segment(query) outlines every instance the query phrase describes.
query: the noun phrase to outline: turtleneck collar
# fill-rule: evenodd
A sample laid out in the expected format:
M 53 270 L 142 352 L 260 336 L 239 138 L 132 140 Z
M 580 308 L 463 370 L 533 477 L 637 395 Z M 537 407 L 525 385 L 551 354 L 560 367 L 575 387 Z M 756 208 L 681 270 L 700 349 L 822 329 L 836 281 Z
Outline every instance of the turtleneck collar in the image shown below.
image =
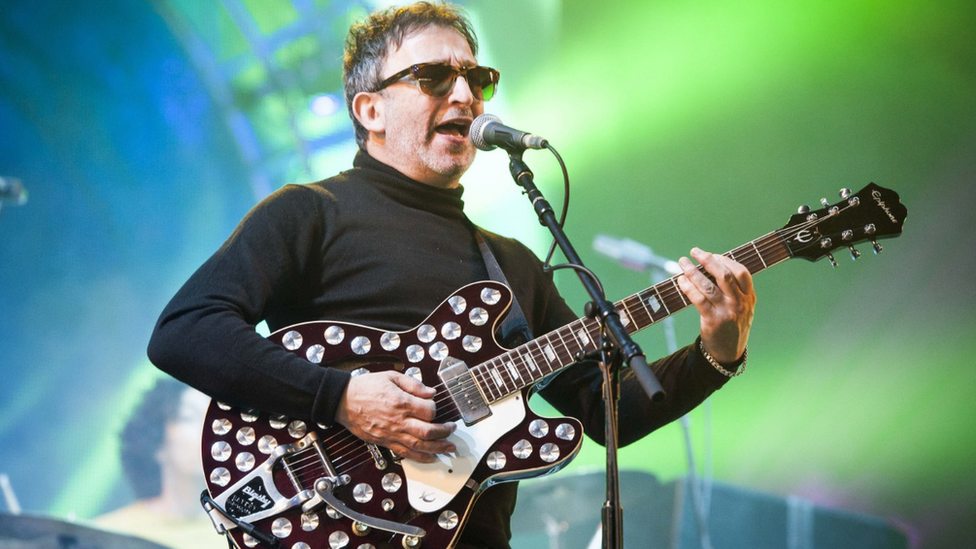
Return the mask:
M 375 159 L 361 148 L 355 156 L 353 164 L 356 171 L 369 171 L 369 175 L 363 178 L 382 192 L 397 201 L 409 207 L 432 212 L 443 216 L 464 217 L 462 196 L 464 191 L 463 186 L 447 189 L 431 186 L 409 178 L 394 168 Z

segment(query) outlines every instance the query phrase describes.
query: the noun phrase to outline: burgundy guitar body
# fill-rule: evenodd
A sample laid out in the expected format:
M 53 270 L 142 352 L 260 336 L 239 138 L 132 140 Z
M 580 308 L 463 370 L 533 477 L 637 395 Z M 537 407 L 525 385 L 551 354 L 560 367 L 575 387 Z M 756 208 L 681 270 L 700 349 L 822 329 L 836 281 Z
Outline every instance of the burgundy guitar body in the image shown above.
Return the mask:
M 312 362 L 350 370 L 354 375 L 393 369 L 412 376 L 437 389 L 438 421 L 456 420 L 459 428 L 451 438 L 458 448 L 457 456 L 445 456 L 432 467 L 396 458 L 387 449 L 366 444 L 340 426 L 328 427 L 213 402 L 204 421 L 203 458 L 210 496 L 230 514 L 279 539 L 282 547 L 301 549 L 412 547 L 452 548 L 480 491 L 494 483 L 542 475 L 560 469 L 578 452 L 582 441 L 582 425 L 574 418 L 540 418 L 525 405 L 529 389 L 541 376 L 519 371 L 510 363 L 489 374 L 468 368 L 444 382 L 446 364 L 458 360 L 472 367 L 507 353 L 493 338 L 493 329 L 510 304 L 511 292 L 504 284 L 488 281 L 466 285 L 446 300 L 417 328 L 403 332 L 387 332 L 349 323 L 311 322 L 288 327 L 268 336 L 287 350 Z M 490 412 L 467 426 L 448 387 L 454 387 L 457 398 L 481 399 Z M 223 523 L 239 547 L 268 547 L 212 511 L 215 522 Z M 331 495 L 347 509 L 331 504 Z

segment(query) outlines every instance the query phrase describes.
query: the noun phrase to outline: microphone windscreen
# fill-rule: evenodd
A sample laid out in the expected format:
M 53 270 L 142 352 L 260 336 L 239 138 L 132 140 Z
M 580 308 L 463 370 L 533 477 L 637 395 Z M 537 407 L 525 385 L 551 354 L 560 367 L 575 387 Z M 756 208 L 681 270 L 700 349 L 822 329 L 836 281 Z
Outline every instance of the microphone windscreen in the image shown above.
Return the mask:
M 484 136 L 486 126 L 490 123 L 500 123 L 500 119 L 496 116 L 486 113 L 484 113 L 475 118 L 471 125 L 469 132 L 470 137 L 473 143 L 478 149 L 487 151 L 495 149 L 496 145 L 490 144 L 485 141 Z

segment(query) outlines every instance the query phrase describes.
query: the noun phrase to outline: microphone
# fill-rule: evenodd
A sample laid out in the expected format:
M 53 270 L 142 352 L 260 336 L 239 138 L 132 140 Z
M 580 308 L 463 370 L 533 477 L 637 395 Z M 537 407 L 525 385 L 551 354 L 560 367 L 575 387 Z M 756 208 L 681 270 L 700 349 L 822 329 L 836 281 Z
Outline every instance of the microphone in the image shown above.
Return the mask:
M 499 118 L 493 115 L 485 113 L 476 118 L 472 123 L 469 134 L 474 145 L 479 149 L 487 151 L 500 147 L 509 152 L 520 152 L 526 149 L 544 149 L 548 142 L 542 137 L 520 131 L 502 124 Z
M 644 271 L 650 268 L 655 268 L 672 275 L 677 275 L 683 272 L 677 262 L 654 254 L 649 247 L 633 240 L 624 238 L 620 239 L 607 235 L 600 234 L 595 237 L 593 244 L 594 250 L 617 261 L 624 267 L 638 271 Z
M 22 205 L 27 202 L 28 194 L 21 181 L 16 178 L 0 176 L 0 203 L 4 203 L 8 202 L 17 205 Z

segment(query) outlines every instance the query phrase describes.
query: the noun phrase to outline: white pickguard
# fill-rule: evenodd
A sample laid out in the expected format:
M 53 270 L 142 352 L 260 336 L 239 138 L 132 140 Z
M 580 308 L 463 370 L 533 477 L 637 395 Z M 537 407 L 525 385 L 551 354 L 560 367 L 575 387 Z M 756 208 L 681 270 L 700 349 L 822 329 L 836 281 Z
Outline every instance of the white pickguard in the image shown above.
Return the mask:
M 516 426 L 525 418 L 526 410 L 521 393 L 516 392 L 490 405 L 491 415 L 470 427 L 459 420 L 457 430 L 447 439 L 457 445 L 456 455 L 439 455 L 435 462 L 427 464 L 405 459 L 401 463 L 407 482 L 409 504 L 416 510 L 425 513 L 436 511 L 444 507 L 455 497 L 471 476 L 474 470 L 493 444 L 502 436 Z

